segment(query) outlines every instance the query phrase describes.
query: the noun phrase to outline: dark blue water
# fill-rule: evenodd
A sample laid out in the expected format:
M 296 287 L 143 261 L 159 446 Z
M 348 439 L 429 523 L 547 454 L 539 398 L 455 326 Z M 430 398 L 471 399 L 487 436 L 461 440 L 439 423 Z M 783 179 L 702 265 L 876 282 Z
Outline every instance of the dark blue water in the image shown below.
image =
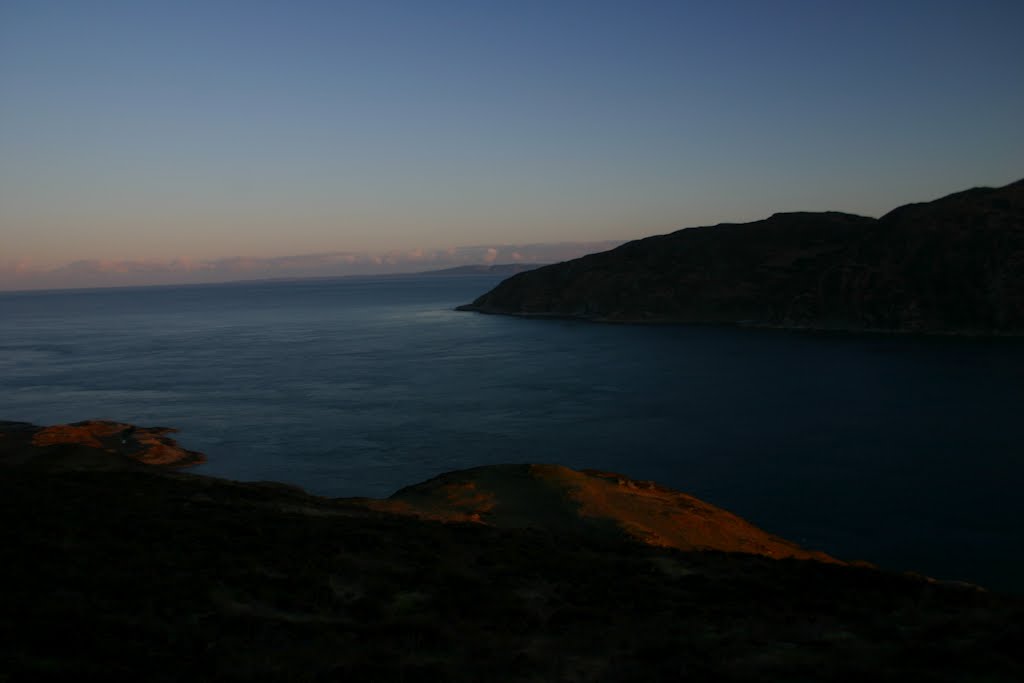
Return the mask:
M 451 311 L 497 283 L 495 277 L 419 277 L 0 294 L 0 419 L 55 423 L 97 418 L 179 427 L 182 444 L 209 454 L 199 472 L 240 479 L 286 481 L 329 496 L 381 496 L 444 471 L 498 462 L 549 462 L 614 470 L 663 483 L 726 507 L 773 532 L 843 557 L 1011 589 L 1024 574 L 1024 421 L 1024 343 L 1011 341 L 825 335 L 688 326 L 640 327 L 516 319 Z

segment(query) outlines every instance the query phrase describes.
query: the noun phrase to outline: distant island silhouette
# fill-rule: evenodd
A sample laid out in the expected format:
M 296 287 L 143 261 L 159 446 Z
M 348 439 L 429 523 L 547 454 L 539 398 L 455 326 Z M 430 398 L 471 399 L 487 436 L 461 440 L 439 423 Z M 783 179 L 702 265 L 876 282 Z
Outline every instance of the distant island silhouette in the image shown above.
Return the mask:
M 759 222 L 691 228 L 629 242 L 616 248 L 512 276 L 459 310 L 533 317 L 565 317 L 608 322 L 652 323 L 656 322 L 711 323 L 810 329 L 994 335 L 1024 335 L 1024 183 L 1023 179 L 1001 188 L 974 188 L 930 202 L 904 205 L 877 219 L 836 212 L 779 213 Z

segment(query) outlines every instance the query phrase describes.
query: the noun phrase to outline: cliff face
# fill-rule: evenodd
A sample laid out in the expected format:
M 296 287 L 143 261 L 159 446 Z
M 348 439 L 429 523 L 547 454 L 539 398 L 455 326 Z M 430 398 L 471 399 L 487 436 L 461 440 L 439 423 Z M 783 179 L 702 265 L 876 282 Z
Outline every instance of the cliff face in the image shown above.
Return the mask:
M 619 248 L 513 276 L 460 310 L 530 316 L 574 317 L 601 321 L 722 323 L 827 329 L 865 329 L 895 331 L 1024 334 L 1024 180 L 998 189 L 976 188 L 927 203 L 902 206 L 878 220 L 834 212 L 778 214 L 754 223 L 692 228 L 627 243 Z

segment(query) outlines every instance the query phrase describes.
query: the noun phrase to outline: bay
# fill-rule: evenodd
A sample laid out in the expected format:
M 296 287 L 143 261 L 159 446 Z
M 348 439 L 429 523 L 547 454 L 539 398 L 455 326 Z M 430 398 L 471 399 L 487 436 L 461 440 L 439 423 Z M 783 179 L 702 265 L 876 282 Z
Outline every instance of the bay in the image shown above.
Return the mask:
M 498 283 L 494 276 L 401 276 L 195 286 L 0 293 L 0 418 L 48 424 L 98 418 L 179 428 L 179 441 L 210 456 L 197 472 L 236 479 L 283 481 L 326 496 L 382 496 L 445 471 L 501 462 L 545 462 L 609 470 L 675 487 L 738 513 L 765 529 L 834 555 L 1017 592 L 1024 572 L 1024 430 L 1024 344 L 1019 340 L 824 334 L 695 326 L 625 326 L 490 316 L 452 311 Z

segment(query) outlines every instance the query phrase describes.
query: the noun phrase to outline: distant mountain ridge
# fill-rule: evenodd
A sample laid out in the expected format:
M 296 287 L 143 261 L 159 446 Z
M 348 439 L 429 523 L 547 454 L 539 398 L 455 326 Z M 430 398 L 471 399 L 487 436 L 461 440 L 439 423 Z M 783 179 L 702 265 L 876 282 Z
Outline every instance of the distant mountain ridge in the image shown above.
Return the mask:
M 664 322 L 721 323 L 810 329 L 1024 335 L 1024 183 L 1023 179 L 1001 188 L 974 188 L 930 202 L 904 205 L 877 219 L 836 212 L 778 213 L 762 221 L 685 229 L 627 243 L 621 247 L 513 276 L 460 310 L 526 316 L 568 317 L 611 322 Z
M 436 270 L 418 272 L 416 275 L 482 275 L 486 274 L 503 275 L 511 275 L 541 267 L 544 264 L 530 263 L 507 263 L 505 264 L 480 264 L 466 265 Z

